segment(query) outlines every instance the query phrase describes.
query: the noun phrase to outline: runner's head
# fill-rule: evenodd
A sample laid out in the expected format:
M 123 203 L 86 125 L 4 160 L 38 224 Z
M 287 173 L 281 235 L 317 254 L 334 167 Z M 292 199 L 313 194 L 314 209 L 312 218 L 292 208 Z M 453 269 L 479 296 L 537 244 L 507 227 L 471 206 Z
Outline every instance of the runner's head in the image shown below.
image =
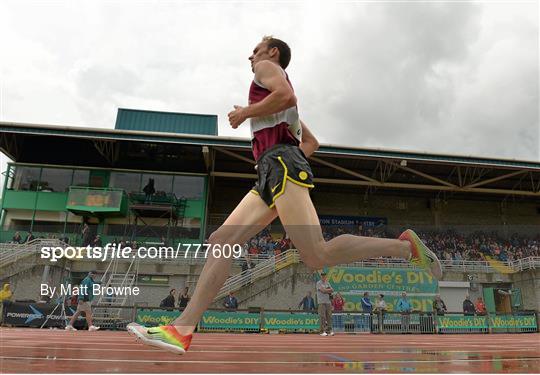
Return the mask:
M 289 64 L 291 57 L 291 51 L 287 43 L 271 36 L 264 36 L 262 40 L 255 48 L 252 54 L 249 58 L 253 70 L 256 63 L 265 60 L 269 60 L 279 64 L 285 70 Z

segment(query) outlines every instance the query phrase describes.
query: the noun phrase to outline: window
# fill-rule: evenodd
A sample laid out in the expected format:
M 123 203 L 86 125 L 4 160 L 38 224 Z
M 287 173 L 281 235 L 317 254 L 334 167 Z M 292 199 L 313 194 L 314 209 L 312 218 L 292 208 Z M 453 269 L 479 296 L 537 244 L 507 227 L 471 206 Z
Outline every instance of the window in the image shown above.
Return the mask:
M 71 184 L 73 186 L 88 186 L 89 184 L 89 178 L 90 172 L 87 170 L 74 170 L 73 180 Z
M 174 176 L 174 183 L 173 192 L 177 198 L 182 198 L 194 200 L 198 200 L 202 199 L 204 190 L 204 177 L 194 176 Z
M 141 175 L 134 173 L 116 172 L 112 172 L 111 177 L 110 186 L 116 188 L 124 189 L 127 193 L 136 192 L 142 192 L 141 181 Z
M 13 187 L 14 190 L 25 190 L 36 191 L 38 186 L 40 173 L 40 168 L 34 167 L 17 166 L 15 172 L 15 177 Z
M 10 230 L 19 231 L 21 235 L 24 239 L 23 233 L 24 233 L 30 230 L 31 224 L 31 220 L 13 219 L 8 222 L 7 220 L 5 224 L 4 225 L 4 230 Z
M 142 179 L 143 188 L 147 185 L 150 179 L 154 179 L 154 186 L 156 194 L 163 192 L 167 194 L 171 193 L 173 176 L 169 175 L 153 174 L 143 174 Z
M 42 191 L 63 192 L 68 191 L 71 183 L 73 171 L 66 169 L 44 168 L 42 170 L 41 179 L 38 190 Z

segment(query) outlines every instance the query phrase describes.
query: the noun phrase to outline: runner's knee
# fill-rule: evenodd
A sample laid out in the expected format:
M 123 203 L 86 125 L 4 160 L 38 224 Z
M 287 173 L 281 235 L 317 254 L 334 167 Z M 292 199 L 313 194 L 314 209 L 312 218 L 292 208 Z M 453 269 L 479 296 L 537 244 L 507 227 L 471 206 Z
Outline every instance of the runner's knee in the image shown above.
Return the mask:
M 307 252 L 303 252 L 299 249 L 301 253 L 306 254 L 302 259 L 304 263 L 311 269 L 317 270 L 327 266 L 332 263 L 330 258 L 330 254 L 325 246 L 320 246 Z
M 304 252 L 300 249 L 299 249 L 301 254 L 305 254 L 302 258 L 302 260 L 307 267 L 313 270 L 317 270 L 322 268 L 326 265 L 324 257 L 321 257 L 321 251 L 316 250 L 314 251 L 312 250 L 308 252 Z
M 228 243 L 229 244 L 235 243 L 235 236 L 233 231 L 227 228 L 227 229 L 222 226 L 213 232 L 211 234 L 208 239 L 208 243 L 211 244 L 216 244 L 223 245 Z

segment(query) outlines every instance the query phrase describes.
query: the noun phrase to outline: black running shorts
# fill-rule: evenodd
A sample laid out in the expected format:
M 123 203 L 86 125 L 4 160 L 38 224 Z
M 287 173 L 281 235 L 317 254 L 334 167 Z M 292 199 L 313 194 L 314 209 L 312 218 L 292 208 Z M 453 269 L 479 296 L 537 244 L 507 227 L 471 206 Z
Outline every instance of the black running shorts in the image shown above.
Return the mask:
M 265 151 L 258 160 L 257 165 L 257 169 L 258 179 L 251 192 L 260 196 L 263 200 L 270 208 L 274 207 L 276 199 L 284 193 L 287 182 L 293 183 L 306 188 L 313 188 L 313 176 L 310 165 L 301 149 L 297 146 L 285 144 L 278 144 Z

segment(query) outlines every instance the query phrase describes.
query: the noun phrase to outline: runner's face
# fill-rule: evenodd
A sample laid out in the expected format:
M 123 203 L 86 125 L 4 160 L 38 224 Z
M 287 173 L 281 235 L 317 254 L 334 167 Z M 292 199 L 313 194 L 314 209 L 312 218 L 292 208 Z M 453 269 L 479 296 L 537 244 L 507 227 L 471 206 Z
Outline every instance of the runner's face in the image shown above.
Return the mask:
M 262 42 L 257 45 L 253 51 L 252 55 L 249 58 L 251 65 L 252 71 L 254 71 L 254 65 L 261 61 L 270 59 L 270 50 L 265 42 Z

